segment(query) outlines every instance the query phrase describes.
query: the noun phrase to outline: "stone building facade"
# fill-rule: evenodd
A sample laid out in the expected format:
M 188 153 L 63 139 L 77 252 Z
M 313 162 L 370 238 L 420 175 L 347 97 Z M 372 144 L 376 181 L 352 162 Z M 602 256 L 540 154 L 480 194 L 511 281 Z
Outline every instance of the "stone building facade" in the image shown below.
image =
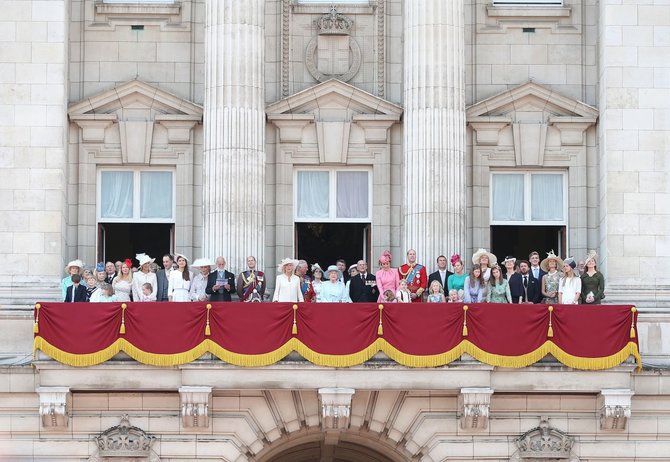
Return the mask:
M 670 250 L 670 1 L 565 0 L 516 2 L 481 0 L 243 0 L 124 1 L 90 0 L 8 0 L 0 2 L 0 253 L 6 263 L 0 270 L 0 355 L 0 460 L 104 460 L 108 456 L 177 461 L 198 459 L 278 461 L 323 460 L 515 460 L 552 457 L 522 450 L 522 436 L 568 442 L 553 457 L 560 460 L 670 460 L 670 360 L 669 280 L 663 269 Z M 600 372 L 573 372 L 550 362 L 515 371 L 497 369 L 464 359 L 452 368 L 413 371 L 387 361 L 341 370 L 321 369 L 293 358 L 270 368 L 246 370 L 204 360 L 180 368 L 156 370 L 120 359 L 80 371 L 43 359 L 30 368 L 32 314 L 24 307 L 39 298 L 57 300 L 63 265 L 77 257 L 90 264 L 146 251 L 154 257 L 171 250 L 193 257 L 225 255 L 230 270 L 238 272 L 252 253 L 269 273 L 287 255 L 327 264 L 339 257 L 374 260 L 387 248 L 398 262 L 410 247 L 431 270 L 438 254 L 470 255 L 479 247 L 523 256 L 532 247 L 578 257 L 595 248 L 608 282 L 607 300 L 640 306 L 640 343 L 647 368 L 635 374 L 631 364 Z M 134 426 L 140 438 L 158 437 L 146 454 L 104 455 L 93 438 L 112 426 L 112 438 Z

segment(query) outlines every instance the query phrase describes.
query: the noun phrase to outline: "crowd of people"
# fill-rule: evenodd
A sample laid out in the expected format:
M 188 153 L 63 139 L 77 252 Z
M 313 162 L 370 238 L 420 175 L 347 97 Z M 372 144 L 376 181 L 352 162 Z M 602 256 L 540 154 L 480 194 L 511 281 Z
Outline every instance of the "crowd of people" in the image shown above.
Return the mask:
M 271 301 L 276 302 L 312 302 L 345 303 L 357 302 L 408 303 L 424 302 L 499 303 L 598 304 L 606 297 L 604 276 L 597 270 L 597 253 L 591 250 L 584 260 L 576 261 L 571 257 L 563 260 L 552 251 L 541 261 L 537 251 L 530 252 L 528 260 L 507 256 L 499 266 L 497 256 L 484 249 L 479 249 L 472 255 L 472 266 L 466 272 L 466 265 L 457 253 L 449 259 L 442 255 L 438 257 L 436 270 L 428 274 L 425 266 L 417 262 L 416 252 L 410 248 L 403 264 L 393 268 L 391 253 L 385 250 L 379 258 L 377 271 L 370 272 L 366 261 L 361 260 L 347 268 L 345 261 L 340 259 L 324 271 L 318 263 L 309 266 L 306 261 L 286 258 L 280 262 Z M 71 261 L 64 269 L 67 275 L 62 281 L 62 293 L 64 302 L 232 301 L 235 294 L 240 301 L 259 302 L 266 300 L 266 275 L 256 267 L 256 259 L 252 255 L 247 258 L 247 269 L 236 276 L 226 269 L 226 260 L 220 256 L 213 262 L 206 258 L 200 258 L 191 263 L 185 255 L 163 255 L 161 268 L 147 254 L 138 254 L 136 267 L 131 260 L 96 264 L 96 268 L 85 268 L 80 260 Z

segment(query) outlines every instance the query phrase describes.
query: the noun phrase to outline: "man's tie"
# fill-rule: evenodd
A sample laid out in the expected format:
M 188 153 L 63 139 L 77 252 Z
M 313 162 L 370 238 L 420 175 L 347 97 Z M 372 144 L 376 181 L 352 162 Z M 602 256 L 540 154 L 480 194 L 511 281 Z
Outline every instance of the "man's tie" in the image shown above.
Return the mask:
M 528 282 L 526 274 L 525 276 L 524 274 L 523 281 L 524 288 L 527 288 L 528 286 Z
M 365 282 L 365 274 L 363 273 L 362 272 L 361 277 L 362 281 Z

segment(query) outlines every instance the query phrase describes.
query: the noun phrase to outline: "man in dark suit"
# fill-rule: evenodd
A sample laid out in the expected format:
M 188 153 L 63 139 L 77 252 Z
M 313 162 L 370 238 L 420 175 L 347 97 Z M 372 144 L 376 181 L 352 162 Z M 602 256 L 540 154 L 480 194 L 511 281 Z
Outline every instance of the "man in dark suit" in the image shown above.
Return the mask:
M 529 271 L 537 281 L 541 284 L 542 278 L 546 273 L 540 266 L 540 257 L 538 251 L 534 251 L 529 254 L 530 269 Z
M 171 271 L 173 270 L 174 258 L 171 254 L 165 254 L 162 259 L 163 269 L 157 271 L 157 291 L 156 293 L 157 301 L 168 301 L 168 296 L 169 276 Z
M 529 272 L 530 266 L 529 262 L 525 260 L 521 260 L 519 264 L 519 272 L 513 274 L 509 280 L 510 291 L 513 303 L 539 303 L 541 299 L 541 289 L 539 281 L 533 277 L 532 273 Z
M 368 264 L 363 260 L 359 260 L 357 263 L 357 267 L 358 275 L 351 277 L 349 285 L 349 295 L 352 301 L 356 303 L 376 302 L 379 296 L 379 292 L 376 283 L 376 277 L 372 274 L 368 273 Z
M 429 275 L 428 282 L 428 288 L 435 279 L 441 284 L 446 295 L 447 289 L 447 280 L 449 276 L 453 274 L 451 271 L 447 270 L 447 260 L 445 256 L 441 255 L 437 259 L 437 263 L 438 269 L 434 272 Z
M 85 287 L 80 284 L 81 280 L 81 276 L 78 274 L 73 274 L 71 278 L 73 285 L 67 288 L 65 297 L 64 302 L 87 302 L 87 292 Z
M 205 291 L 210 297 L 210 301 L 218 302 L 223 301 L 229 302 L 232 301 L 231 294 L 235 292 L 235 275 L 225 269 L 226 261 L 221 255 L 216 260 L 217 268 L 209 274 L 207 285 Z

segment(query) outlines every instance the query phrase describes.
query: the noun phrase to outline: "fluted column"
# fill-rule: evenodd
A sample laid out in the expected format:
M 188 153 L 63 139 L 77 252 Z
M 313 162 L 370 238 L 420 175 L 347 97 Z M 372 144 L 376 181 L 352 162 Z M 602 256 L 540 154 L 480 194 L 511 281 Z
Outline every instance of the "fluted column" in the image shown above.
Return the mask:
M 255 254 L 261 266 L 264 259 L 265 150 L 264 71 L 264 0 L 206 0 L 206 82 L 204 112 L 203 206 L 204 214 L 204 255 L 213 258 L 219 255 L 225 256 L 230 270 L 238 271 L 245 267 L 246 256 Z
M 404 189 L 403 216 L 404 220 L 403 243 L 405 249 L 414 248 L 420 261 L 432 268 L 437 255 L 466 252 L 465 142 L 464 26 L 464 0 L 404 1 Z

